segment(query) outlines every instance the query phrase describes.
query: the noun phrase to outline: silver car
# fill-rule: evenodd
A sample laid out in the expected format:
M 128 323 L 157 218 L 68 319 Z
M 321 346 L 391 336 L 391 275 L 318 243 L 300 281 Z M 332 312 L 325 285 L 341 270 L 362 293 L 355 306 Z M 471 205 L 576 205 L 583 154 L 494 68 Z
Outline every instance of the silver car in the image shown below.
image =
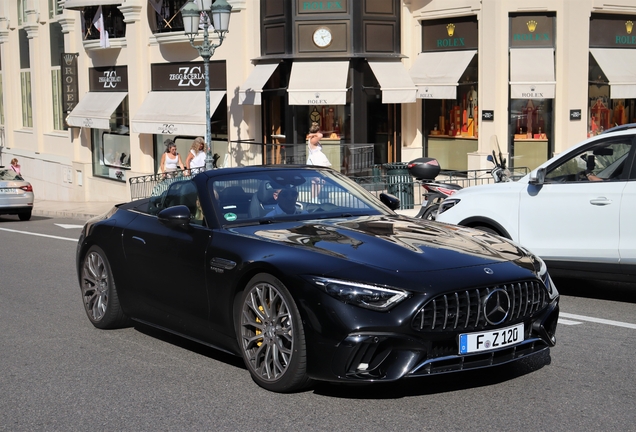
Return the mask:
M 11 169 L 0 168 L 0 214 L 17 214 L 20 220 L 26 221 L 31 218 L 34 200 L 34 196 L 33 189 L 30 183 L 26 181 L 18 174 Z

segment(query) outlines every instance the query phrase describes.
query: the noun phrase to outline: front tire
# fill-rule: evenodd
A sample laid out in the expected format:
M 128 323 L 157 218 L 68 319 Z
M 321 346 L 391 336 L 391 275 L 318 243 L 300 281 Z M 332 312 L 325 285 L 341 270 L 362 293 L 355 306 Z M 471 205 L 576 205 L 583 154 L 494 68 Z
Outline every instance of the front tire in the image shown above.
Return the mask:
M 120 305 L 114 279 L 112 273 L 108 260 L 103 250 L 99 247 L 94 245 L 89 248 L 82 262 L 80 285 L 85 310 L 89 319 L 95 327 L 102 329 L 111 329 L 124 327 L 128 322 L 128 318 L 124 313 Z
M 251 279 L 241 296 L 235 315 L 237 340 L 245 363 L 254 381 L 260 386 L 270 391 L 286 393 L 299 390 L 307 386 L 310 381 L 306 373 L 307 366 L 305 340 L 301 318 L 292 296 L 280 280 L 268 274 L 258 274 Z

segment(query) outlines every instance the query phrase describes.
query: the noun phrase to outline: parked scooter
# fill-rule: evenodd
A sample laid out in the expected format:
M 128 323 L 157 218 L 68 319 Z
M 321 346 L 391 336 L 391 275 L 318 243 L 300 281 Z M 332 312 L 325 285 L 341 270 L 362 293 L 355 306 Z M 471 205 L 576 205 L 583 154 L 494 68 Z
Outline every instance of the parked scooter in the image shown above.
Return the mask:
M 440 203 L 446 198 L 462 188 L 460 185 L 451 183 L 438 183 L 434 182 L 441 169 L 437 160 L 433 158 L 418 158 L 408 163 L 407 167 L 410 175 L 417 180 L 422 182 L 421 185 L 424 190 L 423 196 L 426 200 L 426 204 L 422 205 L 416 217 L 434 221 Z
M 492 156 L 490 154 L 486 159 L 491 162 L 496 166 L 491 170 L 491 174 L 495 182 L 495 183 L 502 182 L 507 182 L 511 181 L 511 175 L 510 171 L 506 167 L 506 161 L 503 157 L 501 150 L 499 146 L 497 136 L 493 135 L 491 138 Z
M 452 183 L 438 183 L 434 182 L 441 169 L 437 160 L 433 158 L 418 158 L 408 163 L 407 167 L 410 175 L 421 182 L 421 186 L 426 191 L 422 194 L 426 201 L 421 207 L 416 217 L 434 221 L 440 204 L 446 197 L 449 197 L 462 188 L 460 185 Z M 490 173 L 494 179 L 495 183 L 512 181 L 510 172 L 506 166 L 506 162 L 499 146 L 497 136 L 493 135 L 491 138 L 492 155 L 487 155 L 487 160 L 491 162 L 495 165 Z

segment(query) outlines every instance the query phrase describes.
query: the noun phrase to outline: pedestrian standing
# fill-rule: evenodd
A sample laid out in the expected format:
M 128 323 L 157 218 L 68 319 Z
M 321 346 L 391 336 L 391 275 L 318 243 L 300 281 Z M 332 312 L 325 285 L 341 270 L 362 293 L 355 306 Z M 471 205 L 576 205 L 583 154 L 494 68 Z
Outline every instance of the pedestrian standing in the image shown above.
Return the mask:
M 11 161 L 11 163 L 10 168 L 14 170 L 17 173 L 15 174 L 21 175 L 21 167 L 18 162 L 18 160 L 17 158 L 13 158 Z

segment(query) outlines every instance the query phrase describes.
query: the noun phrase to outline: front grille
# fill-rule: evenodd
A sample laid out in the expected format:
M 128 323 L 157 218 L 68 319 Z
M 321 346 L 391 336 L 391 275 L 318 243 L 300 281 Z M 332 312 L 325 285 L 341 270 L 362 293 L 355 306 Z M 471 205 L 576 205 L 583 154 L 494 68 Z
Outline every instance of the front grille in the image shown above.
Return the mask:
M 482 329 L 491 326 L 486 320 L 483 310 L 483 304 L 488 294 L 497 289 L 502 289 L 507 293 L 510 300 L 510 306 L 509 311 L 504 321 L 498 324 L 498 327 L 508 322 L 525 318 L 544 308 L 547 304 L 547 294 L 545 286 L 537 281 L 525 281 L 490 287 L 480 288 L 439 295 L 430 300 L 416 315 L 413 321 L 413 328 L 419 331 L 438 331 Z

